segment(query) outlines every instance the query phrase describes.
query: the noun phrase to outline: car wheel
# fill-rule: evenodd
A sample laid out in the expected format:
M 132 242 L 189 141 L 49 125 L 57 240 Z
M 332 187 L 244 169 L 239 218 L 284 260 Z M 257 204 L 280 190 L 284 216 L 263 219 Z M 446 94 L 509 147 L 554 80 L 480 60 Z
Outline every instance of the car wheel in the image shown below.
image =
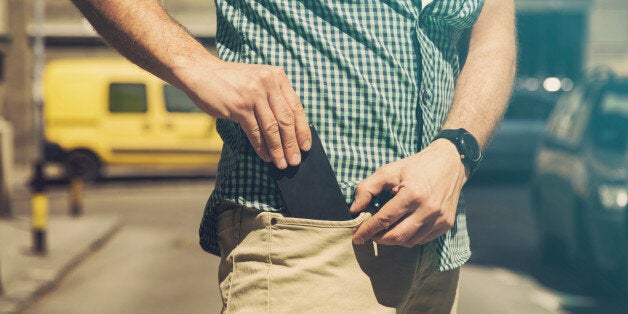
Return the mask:
M 567 256 L 567 252 L 565 243 L 556 237 L 548 235 L 542 235 L 541 240 L 541 257 L 543 264 L 551 266 L 559 266 L 563 265 L 568 260 Z
M 86 181 L 95 181 L 101 177 L 101 163 L 97 156 L 92 152 L 84 150 L 76 150 L 69 153 L 66 158 L 65 167 L 66 176 L 70 178 L 75 175 L 79 175 Z
M 559 266 L 562 262 L 566 260 L 567 252 L 565 243 L 556 236 L 552 235 L 548 232 L 552 227 L 547 225 L 546 219 L 543 215 L 542 207 L 538 190 L 534 187 L 531 192 L 531 202 L 533 209 L 539 234 L 540 234 L 539 241 L 541 260 L 544 265 L 553 266 Z

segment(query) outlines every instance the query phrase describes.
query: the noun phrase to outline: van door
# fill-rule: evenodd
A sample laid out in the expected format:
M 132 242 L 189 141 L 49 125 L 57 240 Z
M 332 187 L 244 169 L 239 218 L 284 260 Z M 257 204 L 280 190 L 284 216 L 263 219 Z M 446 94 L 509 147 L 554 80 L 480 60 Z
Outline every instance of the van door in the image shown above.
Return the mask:
M 110 163 L 116 164 L 120 163 L 129 164 L 148 164 L 153 163 L 149 152 L 155 149 L 156 142 L 154 135 L 155 131 L 154 112 L 149 111 L 149 99 L 147 91 L 147 85 L 143 82 L 119 82 L 111 82 L 108 87 L 108 104 L 103 121 L 103 139 L 110 151 Z
M 161 90 L 163 97 L 162 118 L 160 119 L 161 123 L 158 127 L 162 144 L 168 146 L 163 148 L 172 153 L 169 156 L 171 162 L 175 162 L 179 164 L 195 166 L 202 166 L 206 165 L 211 166 L 217 164 L 222 146 L 222 142 L 215 128 L 215 119 L 203 112 L 188 98 L 186 94 L 171 85 L 163 84 Z

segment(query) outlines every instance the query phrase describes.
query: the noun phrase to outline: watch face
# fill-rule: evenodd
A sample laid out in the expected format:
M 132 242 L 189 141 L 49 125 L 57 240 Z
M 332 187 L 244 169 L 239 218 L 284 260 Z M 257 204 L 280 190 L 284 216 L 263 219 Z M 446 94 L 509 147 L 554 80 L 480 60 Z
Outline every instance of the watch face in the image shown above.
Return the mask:
M 480 160 L 481 154 L 478 142 L 475 139 L 470 133 L 464 132 L 460 137 L 460 143 L 464 151 L 464 155 L 471 160 L 476 162 Z

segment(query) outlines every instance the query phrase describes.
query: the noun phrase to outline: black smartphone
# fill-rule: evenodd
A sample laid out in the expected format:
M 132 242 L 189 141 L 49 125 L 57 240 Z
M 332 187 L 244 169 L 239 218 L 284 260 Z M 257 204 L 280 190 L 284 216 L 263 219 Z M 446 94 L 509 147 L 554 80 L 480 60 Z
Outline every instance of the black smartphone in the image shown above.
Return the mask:
M 290 166 L 282 171 L 273 164 L 269 163 L 271 175 L 275 180 L 285 203 L 287 214 L 292 217 L 322 220 L 336 220 L 340 221 L 352 219 L 349 209 L 346 203 L 319 137 L 313 125 L 310 124 L 312 139 L 311 149 L 307 152 L 301 152 L 302 160 L 298 166 Z

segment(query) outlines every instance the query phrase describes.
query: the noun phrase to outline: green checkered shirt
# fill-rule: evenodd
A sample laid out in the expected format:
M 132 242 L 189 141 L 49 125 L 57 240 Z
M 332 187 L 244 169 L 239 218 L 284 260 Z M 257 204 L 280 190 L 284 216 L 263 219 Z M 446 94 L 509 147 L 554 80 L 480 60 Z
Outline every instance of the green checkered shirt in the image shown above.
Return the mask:
M 416 153 L 427 145 L 440 129 L 452 103 L 455 81 L 459 72 L 456 44 L 463 30 L 472 26 L 480 12 L 484 0 L 445 0 L 423 1 L 424 9 L 420 0 L 351 1 L 343 0 L 311 0 L 291 1 L 269 0 L 217 0 L 218 31 L 216 41 L 220 57 L 224 61 L 274 65 L 284 68 L 303 104 L 308 120 L 318 131 L 347 203 L 352 202 L 356 184 L 384 165 Z M 222 199 L 267 211 L 282 211 L 283 201 L 265 163 L 257 156 L 239 125 L 231 121 L 219 119 L 217 128 L 224 141 L 215 188 L 208 201 L 199 232 L 201 245 L 206 251 L 218 255 L 215 208 Z M 460 199 L 455 227 L 436 240 L 442 271 L 461 266 L 471 256 L 462 198 Z

